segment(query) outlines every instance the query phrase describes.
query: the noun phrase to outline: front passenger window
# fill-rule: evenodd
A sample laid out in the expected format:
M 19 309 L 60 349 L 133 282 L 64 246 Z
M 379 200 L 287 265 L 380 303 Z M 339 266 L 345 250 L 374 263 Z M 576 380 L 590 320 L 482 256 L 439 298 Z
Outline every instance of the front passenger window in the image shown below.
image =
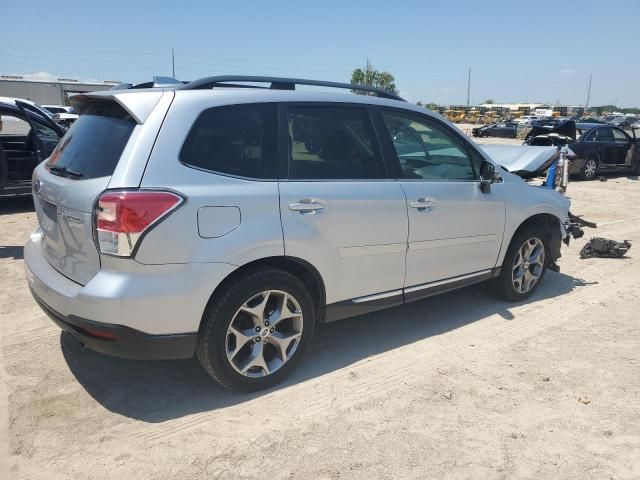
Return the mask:
M 451 133 L 420 117 L 402 113 L 383 111 L 382 116 L 394 145 L 402 171 L 402 178 L 409 179 L 415 179 L 455 181 L 460 180 L 464 181 L 477 180 L 472 161 L 463 143 Z

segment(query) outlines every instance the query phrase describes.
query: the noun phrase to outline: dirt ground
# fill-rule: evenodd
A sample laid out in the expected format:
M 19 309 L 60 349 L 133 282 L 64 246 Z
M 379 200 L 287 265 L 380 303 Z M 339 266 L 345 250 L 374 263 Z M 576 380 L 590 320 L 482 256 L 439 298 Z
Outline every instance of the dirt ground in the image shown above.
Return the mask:
M 549 272 L 537 293 L 527 302 L 512 305 L 496 299 L 481 285 L 382 312 L 321 327 L 310 354 L 290 380 L 273 390 L 253 395 L 232 394 L 215 385 L 194 361 L 138 362 L 112 358 L 88 351 L 54 326 L 30 298 L 24 276 L 22 246 L 36 223 L 30 200 L 0 201 L 0 478 L 35 479 L 342 479 L 640 479 L 640 253 L 638 241 L 625 259 L 579 259 L 578 253 L 585 240 L 572 242 L 560 258 L 561 273 Z M 640 184 L 636 178 L 610 174 L 607 182 L 574 182 L 569 189 L 574 211 L 600 224 L 597 231 L 586 232 L 617 239 L 640 240 Z

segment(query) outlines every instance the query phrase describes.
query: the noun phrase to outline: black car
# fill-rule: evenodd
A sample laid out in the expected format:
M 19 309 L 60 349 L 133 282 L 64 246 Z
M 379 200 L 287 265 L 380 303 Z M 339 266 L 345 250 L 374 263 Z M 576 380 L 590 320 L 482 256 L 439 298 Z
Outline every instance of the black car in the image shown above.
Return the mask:
M 492 137 L 513 138 L 517 138 L 518 123 L 514 122 L 503 122 L 486 125 L 472 129 L 472 135 L 476 137 Z
M 64 133 L 64 129 L 30 105 L 16 100 L 15 104 L 0 103 L 0 197 L 6 196 L 27 195 L 31 194 L 31 179 L 34 168 L 51 154 Z
M 632 130 L 631 135 L 620 128 L 607 125 L 601 125 L 588 129 L 574 142 L 568 145 L 570 151 L 569 156 L 570 160 L 569 173 L 576 174 L 582 178 L 587 180 L 595 178 L 598 173 L 602 171 L 630 170 L 636 175 L 640 175 L 640 161 L 639 142 Z

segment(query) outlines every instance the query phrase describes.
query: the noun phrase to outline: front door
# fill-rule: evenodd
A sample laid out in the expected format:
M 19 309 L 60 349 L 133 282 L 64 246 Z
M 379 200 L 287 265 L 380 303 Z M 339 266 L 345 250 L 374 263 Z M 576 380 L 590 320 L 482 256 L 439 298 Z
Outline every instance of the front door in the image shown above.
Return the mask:
M 280 176 L 280 206 L 286 255 L 303 259 L 315 265 L 325 282 L 328 313 L 332 304 L 343 302 L 363 305 L 370 301 L 388 300 L 401 304 L 408 225 L 406 201 L 401 185 L 396 181 L 388 179 L 367 107 L 338 104 L 300 104 L 282 105 L 280 116 L 281 133 L 280 137 L 282 162 Z
M 390 110 L 380 110 L 382 121 L 387 130 L 399 163 L 399 178 L 407 198 L 409 229 L 405 287 L 409 288 L 443 280 L 450 280 L 456 277 L 486 273 L 495 266 L 502 240 L 505 218 L 504 192 L 502 183 L 493 184 L 489 193 L 482 193 L 479 186 L 478 173 L 481 156 L 469 146 L 453 129 L 431 117 Z

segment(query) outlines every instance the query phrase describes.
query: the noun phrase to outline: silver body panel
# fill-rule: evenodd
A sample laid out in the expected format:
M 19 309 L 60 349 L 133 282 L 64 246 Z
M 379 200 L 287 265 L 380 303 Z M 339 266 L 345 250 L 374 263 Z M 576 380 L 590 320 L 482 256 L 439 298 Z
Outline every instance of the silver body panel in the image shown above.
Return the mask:
M 374 181 L 303 181 L 253 180 L 207 172 L 186 166 L 179 161 L 179 153 L 192 124 L 202 111 L 215 106 L 262 102 L 343 102 L 390 106 L 428 115 L 448 124 L 441 116 L 405 102 L 357 95 L 316 92 L 224 88 L 211 90 L 106 91 L 87 95 L 118 101 L 138 122 L 112 176 L 91 180 L 75 180 L 53 176 L 41 165 L 36 172 L 43 185 L 35 200 L 52 203 L 61 212 L 60 221 L 73 223 L 76 216 L 84 220 L 84 230 L 71 233 L 73 226 L 51 227 L 42 206 L 37 206 L 40 226 L 24 249 L 29 285 L 39 297 L 59 313 L 106 323 L 116 323 L 154 334 L 197 332 L 207 302 L 218 285 L 239 267 L 268 258 L 285 256 L 299 259 L 317 270 L 325 287 L 327 304 L 354 299 L 361 304 L 401 295 L 404 290 L 450 282 L 500 266 L 513 233 L 530 216 L 544 212 L 565 221 L 569 200 L 550 190 L 530 186 L 515 175 L 504 172 L 502 182 L 492 185 L 490 194 L 480 192 L 479 182 L 443 182 L 382 180 Z M 187 198 L 182 206 L 157 225 L 143 239 L 133 259 L 122 259 L 99 254 L 92 237 L 93 207 L 99 193 L 112 188 L 162 188 L 179 192 Z M 429 209 L 413 208 L 412 203 L 424 198 L 434 200 Z M 310 212 L 299 205 L 314 201 L 320 207 Z
M 480 191 L 479 182 L 457 182 L 412 180 L 400 182 L 408 197 L 409 231 L 405 287 L 440 280 L 495 267 L 502 240 L 505 221 L 504 190 L 502 184 L 493 184 L 490 192 L 485 194 Z M 429 206 L 422 208 L 412 207 L 410 203 L 427 198 Z

